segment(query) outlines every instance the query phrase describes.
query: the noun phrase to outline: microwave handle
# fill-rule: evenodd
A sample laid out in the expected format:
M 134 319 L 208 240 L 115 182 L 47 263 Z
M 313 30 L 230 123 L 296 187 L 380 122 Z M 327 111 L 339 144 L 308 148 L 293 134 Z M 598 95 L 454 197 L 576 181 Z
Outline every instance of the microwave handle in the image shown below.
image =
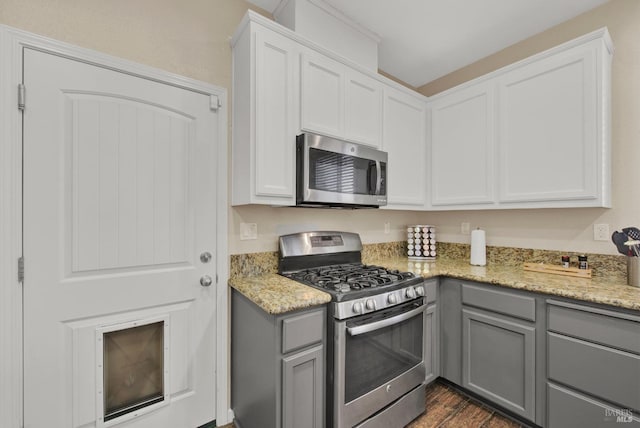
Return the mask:
M 375 195 L 380 195 L 382 182 L 382 178 L 381 163 L 380 161 L 376 161 L 376 184 Z
M 371 194 L 375 195 L 379 193 L 380 183 L 380 167 L 378 161 L 371 161 L 368 166 L 367 171 L 367 187 Z

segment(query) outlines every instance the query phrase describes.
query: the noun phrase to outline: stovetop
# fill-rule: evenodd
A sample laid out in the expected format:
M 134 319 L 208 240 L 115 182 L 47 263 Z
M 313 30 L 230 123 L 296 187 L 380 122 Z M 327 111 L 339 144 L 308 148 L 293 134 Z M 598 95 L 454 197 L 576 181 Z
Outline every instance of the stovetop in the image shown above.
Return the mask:
M 284 274 L 284 276 L 302 283 L 322 289 L 336 296 L 342 295 L 356 291 L 365 291 L 371 288 L 371 292 L 375 292 L 374 288 L 387 287 L 405 283 L 407 279 L 415 278 L 414 274 L 410 272 L 402 272 L 385 268 L 380 266 L 371 265 L 367 265 L 360 263 L 349 263 L 334 265 L 317 267 Z

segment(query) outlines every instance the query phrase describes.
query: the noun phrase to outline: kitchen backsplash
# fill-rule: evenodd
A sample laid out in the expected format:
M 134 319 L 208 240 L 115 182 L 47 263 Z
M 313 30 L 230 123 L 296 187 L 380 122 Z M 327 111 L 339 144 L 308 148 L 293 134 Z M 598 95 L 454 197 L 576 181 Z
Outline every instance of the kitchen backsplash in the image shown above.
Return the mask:
M 519 248 L 487 246 L 487 265 L 500 264 L 508 266 L 519 266 L 526 262 L 553 264 L 560 265 L 562 255 L 570 255 L 572 266 L 577 266 L 577 258 L 581 253 Z M 261 274 L 277 272 L 278 252 L 262 252 L 231 255 L 230 277 L 256 276 Z M 593 269 L 593 276 L 605 277 L 613 281 L 626 283 L 626 257 L 619 255 L 585 254 L 588 258 L 589 267 Z M 406 247 L 404 241 L 364 245 L 362 255 L 364 261 L 391 258 L 406 257 Z M 454 243 L 437 242 L 437 259 L 470 259 L 470 245 Z
M 231 254 L 230 267 L 230 278 L 247 277 L 260 275 L 270 273 L 277 273 L 278 257 L 278 252 L 259 252 L 261 253 Z

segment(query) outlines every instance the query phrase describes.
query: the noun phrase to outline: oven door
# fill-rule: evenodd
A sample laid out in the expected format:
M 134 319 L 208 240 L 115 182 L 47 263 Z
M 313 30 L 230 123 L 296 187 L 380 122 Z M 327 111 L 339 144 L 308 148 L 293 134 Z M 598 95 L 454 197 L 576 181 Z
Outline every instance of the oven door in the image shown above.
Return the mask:
M 338 428 L 352 427 L 392 403 L 424 382 L 425 370 L 423 355 L 423 332 L 425 304 L 421 298 L 390 309 L 376 312 L 345 321 L 338 321 L 335 331 L 334 366 L 334 426 Z

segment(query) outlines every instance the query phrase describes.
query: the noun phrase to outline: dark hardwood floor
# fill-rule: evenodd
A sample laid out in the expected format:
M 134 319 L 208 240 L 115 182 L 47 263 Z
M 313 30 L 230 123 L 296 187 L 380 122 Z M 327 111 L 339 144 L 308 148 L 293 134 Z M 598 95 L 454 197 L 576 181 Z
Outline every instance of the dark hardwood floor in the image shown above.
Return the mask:
M 409 424 L 407 428 L 452 428 L 456 427 L 473 428 L 520 428 L 521 425 L 505 417 L 483 404 L 440 382 L 435 382 L 427 387 L 426 394 L 426 403 L 427 411 L 420 417 Z
M 436 381 L 426 388 L 426 400 L 427 412 L 408 425 L 407 428 L 523 428 L 522 425 L 507 418 L 483 404 L 463 394 L 443 383 Z M 232 423 L 221 428 L 235 428 Z

